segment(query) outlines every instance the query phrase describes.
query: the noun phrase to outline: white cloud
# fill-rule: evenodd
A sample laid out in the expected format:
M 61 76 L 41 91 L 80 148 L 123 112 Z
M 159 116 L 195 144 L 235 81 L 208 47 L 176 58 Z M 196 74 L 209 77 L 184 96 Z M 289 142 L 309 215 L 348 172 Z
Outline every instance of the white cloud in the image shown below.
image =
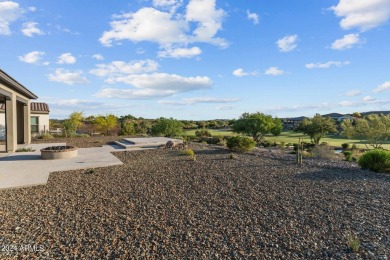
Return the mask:
M 36 12 L 37 8 L 35 7 L 28 7 L 28 11 L 32 12 Z
M 169 10 L 169 12 L 174 13 L 177 9 L 178 8 L 182 5 L 183 1 L 184 0 L 153 0 L 153 6 L 157 8 L 160 8 Z
M 69 85 L 80 84 L 85 84 L 89 83 L 88 79 L 87 78 L 83 76 L 83 72 L 81 70 L 73 71 L 66 70 L 62 68 L 60 68 L 55 70 L 54 74 L 49 74 L 48 77 L 49 81 L 59 82 L 64 83 Z
M 346 29 L 350 29 L 357 28 L 362 31 L 366 31 L 372 29 L 381 25 L 388 21 L 390 17 L 390 0 L 339 0 L 339 3 L 335 6 L 330 7 L 338 17 L 344 17 L 340 22 L 341 28 Z
M 34 51 L 29 53 L 28 53 L 22 56 L 20 56 L 18 57 L 20 61 L 21 61 L 32 64 L 37 63 L 42 57 L 45 53 L 46 52 L 40 51 Z
M 309 69 L 317 69 L 315 68 L 325 69 L 330 68 L 332 66 L 340 67 L 346 65 L 350 64 L 350 62 L 348 61 L 343 62 L 339 61 L 328 61 L 330 62 L 322 63 L 311 63 L 304 65 Z
M 197 28 L 193 32 L 193 36 L 190 41 L 193 42 L 207 42 L 218 45 L 221 47 L 227 47 L 227 44 L 225 40 L 220 38 L 214 38 L 218 31 L 222 29 L 222 21 L 226 14 L 222 9 L 216 9 L 216 0 L 190 0 L 186 10 L 186 21 L 193 22 L 197 23 Z
M 185 98 L 180 101 L 168 100 L 163 100 L 157 101 L 161 104 L 170 105 L 192 105 L 200 103 L 228 103 L 237 102 L 241 99 L 237 98 L 223 98 L 205 97 L 198 97 L 194 98 Z
M 115 81 L 115 77 L 124 77 L 130 74 L 138 74 L 157 71 L 159 64 L 152 60 L 138 60 L 136 61 L 131 61 L 127 63 L 123 61 L 114 61 L 108 64 L 97 64 L 95 69 L 90 70 L 90 73 L 100 77 L 107 77 L 107 81 Z
M 11 35 L 10 24 L 13 22 L 19 19 L 23 13 L 24 12 L 17 2 L 9 1 L 4 1 L 0 2 L 0 35 Z
M 107 83 L 123 83 L 131 85 L 137 89 L 119 89 L 109 88 L 101 90 L 100 92 L 95 95 L 98 97 L 118 98 L 131 99 L 140 99 L 162 97 L 170 96 L 179 93 L 187 92 L 195 90 L 211 88 L 212 82 L 208 77 L 183 77 L 175 74 L 157 73 L 149 74 L 131 75 L 113 78 Z
M 279 48 L 280 51 L 283 52 L 289 52 L 293 50 L 297 47 L 297 43 L 298 37 L 297 35 L 288 35 L 290 36 L 286 36 L 278 40 L 276 43 Z
M 158 56 L 161 57 L 166 58 L 164 57 L 177 58 L 191 58 L 195 56 L 200 55 L 202 52 L 200 48 L 196 47 L 191 47 L 193 48 L 179 48 L 173 49 L 169 48 L 163 51 L 158 52 Z
M 362 92 L 358 90 L 353 90 L 348 92 L 347 91 L 346 96 L 356 96 L 361 95 Z
M 338 103 L 339 106 L 344 107 L 348 106 L 352 106 L 355 104 L 353 102 L 349 101 L 342 101 Z
M 276 67 L 271 67 L 269 68 L 265 71 L 266 76 L 267 75 L 276 76 L 281 75 L 285 73 L 284 71 Z
M 32 37 L 34 36 L 34 34 L 38 35 L 42 35 L 45 33 L 38 28 L 37 29 L 38 23 L 34 22 L 25 22 L 27 23 L 23 23 L 23 27 L 21 31 L 25 36 Z
M 103 55 L 99 54 L 95 54 L 91 57 L 93 58 L 100 61 L 103 60 L 104 60 L 104 59 Z
M 204 42 L 214 44 L 223 47 L 227 46 L 226 40 L 215 37 L 218 31 L 222 29 L 222 22 L 225 12 L 221 9 L 216 9 L 215 0 L 190 0 L 186 8 L 186 13 L 177 13 L 161 11 L 150 7 L 142 8 L 133 13 L 125 13 L 121 15 L 113 15 L 114 21 L 110 22 L 111 29 L 103 33 L 99 40 L 104 46 L 111 46 L 115 42 L 125 40 L 136 42 L 143 41 L 149 41 L 158 43 L 161 47 L 170 47 L 173 45 L 185 45 L 189 43 L 200 42 Z M 155 6 L 168 6 L 175 1 L 156 1 Z
M 58 58 L 57 63 L 60 64 L 72 64 L 76 63 L 76 58 L 70 53 L 65 53 L 61 54 Z
M 241 68 L 239 68 L 235 70 L 231 73 L 235 76 L 239 77 L 248 76 L 252 75 L 253 76 L 257 74 L 256 72 L 246 72 Z
M 377 93 L 380 92 L 390 90 L 390 82 L 384 82 L 384 83 L 380 85 L 373 90 L 373 92 Z
M 160 11 L 153 8 L 143 8 L 134 13 L 126 13 L 119 16 L 115 16 L 116 20 L 110 23 L 111 27 L 111 31 L 105 31 L 99 40 L 104 46 L 111 46 L 114 41 L 128 40 L 136 42 L 143 41 L 150 41 L 159 43 L 161 45 L 176 43 L 183 43 L 187 41 L 187 36 L 184 34 L 188 27 L 184 21 L 176 20 L 174 19 L 172 14 Z
M 59 100 L 54 103 L 52 103 L 54 106 L 61 107 L 61 108 L 66 107 L 73 108 L 77 106 L 78 107 L 82 107 L 86 106 L 89 108 L 91 108 L 91 106 L 101 106 L 104 104 L 101 102 L 87 100 L 71 99 L 66 99 L 64 100 Z
M 367 102 L 374 101 L 377 99 L 371 96 L 367 96 L 363 98 L 363 101 Z
M 340 39 L 338 39 L 334 42 L 332 44 L 331 48 L 337 50 L 343 50 L 352 48 L 355 45 L 361 42 L 359 36 L 359 34 L 347 34 L 349 35 L 344 35 L 344 37 Z
M 253 24 L 259 24 L 259 18 L 258 14 L 254 13 L 251 13 L 248 9 L 247 11 L 247 18 L 253 22 Z

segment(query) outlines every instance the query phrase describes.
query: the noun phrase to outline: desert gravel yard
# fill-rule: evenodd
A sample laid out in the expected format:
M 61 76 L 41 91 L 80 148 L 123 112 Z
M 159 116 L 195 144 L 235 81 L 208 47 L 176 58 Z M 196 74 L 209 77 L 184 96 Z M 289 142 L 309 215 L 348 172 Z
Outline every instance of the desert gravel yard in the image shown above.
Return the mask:
M 346 162 L 306 159 L 303 166 L 294 165 L 294 156 L 262 150 L 247 154 L 234 154 L 234 158 L 230 160 L 230 152 L 222 148 L 192 143 L 191 148 L 196 152 L 196 162 L 187 156 L 179 156 L 179 151 L 162 149 L 158 150 L 130 151 L 114 153 L 125 165 L 97 169 L 51 173 L 47 185 L 27 188 L 0 191 L 0 259 L 15 256 L 23 257 L 95 259 L 136 258 L 223 258 L 346 259 L 390 259 L 390 176 L 361 170 L 357 165 Z M 354 233 L 360 245 L 356 253 L 352 251 L 347 236 Z

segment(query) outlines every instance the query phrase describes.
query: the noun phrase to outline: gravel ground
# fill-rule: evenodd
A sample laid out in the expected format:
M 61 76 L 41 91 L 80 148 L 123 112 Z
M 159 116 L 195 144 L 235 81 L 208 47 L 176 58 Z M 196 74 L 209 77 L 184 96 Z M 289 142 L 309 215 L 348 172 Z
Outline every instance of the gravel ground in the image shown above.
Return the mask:
M 197 156 L 195 161 L 185 156 L 179 156 L 179 151 L 163 149 L 114 153 L 125 165 L 89 170 L 60 172 L 52 173 L 46 186 L 0 191 L 0 258 L 16 256 L 20 257 L 96 259 L 135 258 L 197 258 L 324 259 L 390 259 L 390 176 L 361 170 L 357 165 L 345 162 L 306 159 L 303 166 L 294 165 L 294 156 L 261 150 L 246 154 L 234 154 L 234 159 L 230 159 L 230 151 L 205 145 L 191 144 Z M 355 233 L 361 245 L 357 253 L 352 252 L 346 236 L 351 233 Z

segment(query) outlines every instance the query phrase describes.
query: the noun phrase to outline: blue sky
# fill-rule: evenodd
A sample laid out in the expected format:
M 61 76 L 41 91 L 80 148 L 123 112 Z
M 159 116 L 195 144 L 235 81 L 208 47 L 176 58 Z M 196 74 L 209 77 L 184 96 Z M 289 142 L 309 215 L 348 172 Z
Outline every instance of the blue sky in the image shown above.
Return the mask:
M 40 0 L 16 1 L 0 1 L 0 67 L 6 72 L 39 96 L 38 101 L 49 103 L 51 110 L 51 118 L 64 118 L 74 111 L 82 111 L 87 115 L 94 115 L 112 113 L 118 116 L 129 114 L 145 118 L 170 117 L 186 119 L 238 118 L 242 113 L 259 111 L 279 117 L 312 116 L 318 112 L 322 114 L 332 112 L 349 113 L 376 110 L 390 110 L 390 0 L 337 0 L 329 1 L 307 0 L 230 1 L 224 0 L 156 0 L 121 1 L 85 0 L 81 1 L 51 0 Z

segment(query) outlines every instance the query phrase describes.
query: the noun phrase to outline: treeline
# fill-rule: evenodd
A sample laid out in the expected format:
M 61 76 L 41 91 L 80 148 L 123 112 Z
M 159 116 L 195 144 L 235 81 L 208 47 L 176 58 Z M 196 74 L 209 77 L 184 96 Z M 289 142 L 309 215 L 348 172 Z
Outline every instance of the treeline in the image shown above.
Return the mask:
M 118 117 L 112 114 L 92 116 L 85 117 L 82 112 L 74 112 L 66 119 L 61 120 L 55 119 L 50 119 L 50 129 L 62 129 L 62 134 L 66 137 L 85 134 L 90 135 L 167 135 L 174 136 L 173 132 L 176 134 L 179 130 L 198 129 L 224 129 L 229 128 L 233 121 L 220 119 L 214 120 L 202 120 L 198 121 L 194 120 L 177 120 L 170 118 L 147 119 L 140 117 L 135 117 L 131 115 L 127 115 Z

